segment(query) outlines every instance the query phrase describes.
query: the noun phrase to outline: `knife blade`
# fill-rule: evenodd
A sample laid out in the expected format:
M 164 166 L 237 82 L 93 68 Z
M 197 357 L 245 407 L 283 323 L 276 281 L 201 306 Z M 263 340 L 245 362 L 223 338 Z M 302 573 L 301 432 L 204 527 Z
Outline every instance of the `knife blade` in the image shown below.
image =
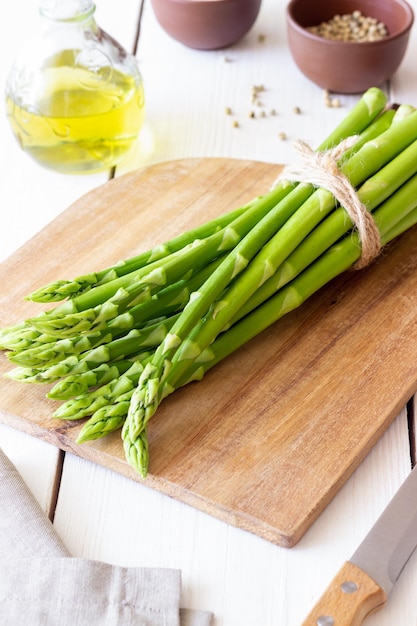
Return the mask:
M 302 626 L 359 626 L 368 614 L 382 607 L 417 545 L 417 466 L 411 472 L 353 555 L 342 567 L 304 622 Z

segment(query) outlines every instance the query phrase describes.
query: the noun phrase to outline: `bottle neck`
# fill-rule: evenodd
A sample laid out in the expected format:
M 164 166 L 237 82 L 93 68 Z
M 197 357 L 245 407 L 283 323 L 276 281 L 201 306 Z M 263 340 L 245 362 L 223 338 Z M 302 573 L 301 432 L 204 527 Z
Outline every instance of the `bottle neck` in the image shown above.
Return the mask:
M 79 21 L 84 20 L 90 17 L 94 14 L 96 8 L 93 0 L 40 0 L 39 10 L 42 16 L 57 21 Z

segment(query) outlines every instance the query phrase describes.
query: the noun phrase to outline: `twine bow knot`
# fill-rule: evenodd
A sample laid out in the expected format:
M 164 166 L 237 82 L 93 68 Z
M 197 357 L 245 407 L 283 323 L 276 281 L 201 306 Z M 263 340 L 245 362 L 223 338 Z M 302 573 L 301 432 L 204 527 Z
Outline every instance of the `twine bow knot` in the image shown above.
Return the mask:
M 356 269 L 362 268 L 369 264 L 379 253 L 381 246 L 380 234 L 376 224 L 370 212 L 360 200 L 355 189 L 339 167 L 338 162 L 344 152 L 356 142 L 357 137 L 348 137 L 334 148 L 324 151 L 313 151 L 309 145 L 302 141 L 295 142 L 294 149 L 301 157 L 299 165 L 287 165 L 280 174 L 274 184 L 283 179 L 293 182 L 307 182 L 317 187 L 321 187 L 332 193 L 338 202 L 345 210 L 358 232 L 361 244 L 361 257 L 354 267 Z

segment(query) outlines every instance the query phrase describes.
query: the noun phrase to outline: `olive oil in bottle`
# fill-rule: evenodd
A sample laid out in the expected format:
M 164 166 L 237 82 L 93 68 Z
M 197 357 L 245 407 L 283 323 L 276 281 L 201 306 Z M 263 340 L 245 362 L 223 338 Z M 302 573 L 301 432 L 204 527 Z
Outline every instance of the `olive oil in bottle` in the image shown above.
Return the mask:
M 11 128 L 22 149 L 40 164 L 64 173 L 94 172 L 117 165 L 131 150 L 136 143 L 144 120 L 144 94 L 142 80 L 135 59 L 98 27 L 93 17 L 95 7 L 90 0 L 41 0 L 40 11 L 46 23 L 37 45 L 32 44 L 16 61 L 10 73 L 6 88 L 6 110 Z M 36 49 L 42 58 L 33 58 Z

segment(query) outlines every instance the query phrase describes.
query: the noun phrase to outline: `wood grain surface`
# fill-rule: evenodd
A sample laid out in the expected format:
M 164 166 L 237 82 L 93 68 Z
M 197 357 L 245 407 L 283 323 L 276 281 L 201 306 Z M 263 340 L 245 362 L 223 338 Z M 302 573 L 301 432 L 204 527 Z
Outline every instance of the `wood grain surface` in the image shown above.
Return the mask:
M 298 310 L 282 319 L 209 372 L 204 380 L 177 391 L 162 404 L 149 426 L 151 462 L 147 485 L 285 548 L 293 546 L 311 525 L 417 389 L 417 253 L 415 228 L 390 245 L 372 266 L 359 272 L 348 272 L 324 288 Z M 85 195 L 0 266 L 0 327 L 36 314 L 46 307 L 25 301 L 23 296 L 50 280 L 74 276 L 106 266 L 163 241 L 222 212 L 233 209 L 269 189 L 280 167 L 268 163 L 202 157 L 162 163 L 119 177 Z M 142 482 L 125 461 L 119 433 L 89 444 L 75 444 L 81 423 L 56 421 L 51 415 L 57 404 L 45 398 L 47 387 L 14 382 L 2 377 L 0 381 L 0 421 L 136 480 Z M 0 355 L 1 374 L 11 368 L 4 354 Z

